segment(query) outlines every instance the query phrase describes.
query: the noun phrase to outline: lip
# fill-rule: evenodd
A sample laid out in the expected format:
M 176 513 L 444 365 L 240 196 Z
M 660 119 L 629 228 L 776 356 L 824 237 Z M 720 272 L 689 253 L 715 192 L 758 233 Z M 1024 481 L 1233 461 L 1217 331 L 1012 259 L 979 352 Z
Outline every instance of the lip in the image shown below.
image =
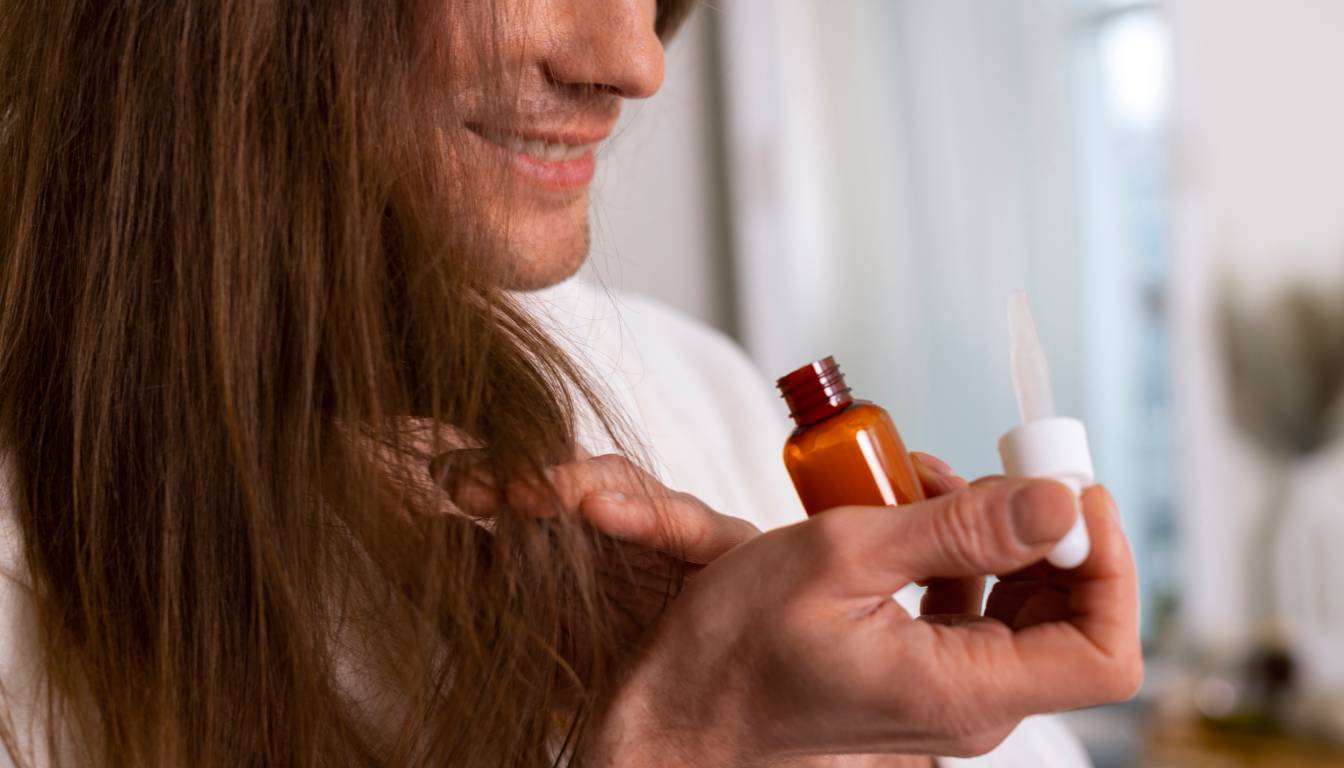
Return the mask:
M 586 188 L 595 177 L 596 165 L 595 151 L 598 145 L 610 135 L 610 129 L 599 130 L 518 128 L 469 123 L 464 127 L 485 146 L 506 156 L 517 173 L 532 184 L 550 190 L 564 192 Z M 540 157 L 501 142 L 501 138 L 516 142 L 539 142 L 567 147 L 566 156 L 561 159 Z

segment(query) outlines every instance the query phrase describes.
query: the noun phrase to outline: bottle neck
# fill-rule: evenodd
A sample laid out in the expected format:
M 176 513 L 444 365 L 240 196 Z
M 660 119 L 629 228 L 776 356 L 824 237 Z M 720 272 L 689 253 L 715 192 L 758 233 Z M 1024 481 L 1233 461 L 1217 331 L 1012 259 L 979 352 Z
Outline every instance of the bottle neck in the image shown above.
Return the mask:
M 844 410 L 854 402 L 843 375 L 833 357 L 829 356 L 778 379 L 777 384 L 790 411 L 790 415 L 799 427 L 810 426 Z

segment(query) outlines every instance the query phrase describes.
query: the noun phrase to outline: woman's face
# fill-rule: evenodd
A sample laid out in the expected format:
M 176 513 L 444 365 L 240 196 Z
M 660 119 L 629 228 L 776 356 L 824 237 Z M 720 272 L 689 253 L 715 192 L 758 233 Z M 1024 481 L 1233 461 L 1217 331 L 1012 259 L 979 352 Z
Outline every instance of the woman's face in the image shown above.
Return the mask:
M 663 46 L 655 31 L 656 0 L 496 0 L 493 18 L 470 28 L 494 28 L 494 35 L 454 34 L 450 50 L 463 87 L 454 95 L 458 124 L 449 126 L 457 186 L 470 214 L 483 224 L 493 252 L 510 261 L 511 288 L 538 288 L 561 280 L 577 271 L 588 251 L 588 201 L 599 145 L 611 134 L 624 99 L 644 99 L 656 93 L 663 79 Z M 491 4 L 467 0 L 466 13 Z

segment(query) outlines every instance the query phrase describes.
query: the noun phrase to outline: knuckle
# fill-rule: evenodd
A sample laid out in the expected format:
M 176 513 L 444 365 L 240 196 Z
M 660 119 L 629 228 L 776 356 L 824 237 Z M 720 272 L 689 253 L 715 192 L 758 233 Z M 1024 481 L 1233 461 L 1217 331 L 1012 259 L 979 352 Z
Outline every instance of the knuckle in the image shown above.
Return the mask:
M 564 503 L 577 502 L 587 488 L 582 476 L 575 468 L 565 468 L 559 471 L 552 471 L 538 477 L 521 480 L 518 484 L 525 488 L 523 493 L 531 497 L 542 496 L 548 498 L 554 497 Z
M 656 485 L 654 478 L 645 470 L 625 455 L 614 454 L 604 454 L 589 460 L 597 466 L 605 477 L 611 480 L 628 482 L 640 486 L 642 491 L 651 491 Z
M 976 493 L 961 493 L 952 499 L 943 513 L 934 516 L 935 535 L 943 548 L 960 566 L 969 567 L 979 561 L 986 550 L 986 536 L 980 524 L 982 501 Z
M 653 500 L 653 506 L 659 513 L 669 517 L 675 518 L 675 522 L 686 527 L 704 527 L 704 515 L 700 514 L 698 502 L 693 495 L 682 492 L 670 491 Z
M 844 553 L 849 537 L 853 532 L 847 524 L 843 509 L 835 509 L 808 519 L 803 525 L 794 527 L 801 537 L 800 547 L 803 551 L 799 562 L 804 564 L 814 573 L 826 573 L 835 571 L 847 559 Z
M 707 519 L 707 515 L 699 514 L 708 509 L 705 506 L 697 497 L 692 494 L 680 491 L 669 491 L 666 497 L 666 501 L 668 506 L 673 508 L 680 509 L 683 515 L 690 513 L 696 513 L 701 519 Z
M 677 544 L 688 549 L 697 549 L 706 541 L 710 532 L 707 522 L 702 516 L 695 514 L 698 510 L 698 500 L 688 494 L 674 491 L 664 502 L 655 507 L 662 518 L 661 523 L 667 530 L 670 538 Z
M 612 454 L 603 454 L 587 460 L 587 463 L 605 471 L 616 472 L 626 470 L 632 465 L 629 459 L 623 455 L 611 453 Z

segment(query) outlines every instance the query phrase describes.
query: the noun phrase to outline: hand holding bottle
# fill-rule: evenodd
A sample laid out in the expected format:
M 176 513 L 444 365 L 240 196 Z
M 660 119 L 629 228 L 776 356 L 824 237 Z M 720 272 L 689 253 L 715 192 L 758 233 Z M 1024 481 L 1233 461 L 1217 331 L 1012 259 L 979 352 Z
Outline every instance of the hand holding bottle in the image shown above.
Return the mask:
M 753 765 L 796 755 L 877 752 L 970 755 L 991 750 L 1027 715 L 1118 701 L 1134 695 L 1142 675 L 1133 562 L 1108 494 L 1097 486 L 1084 493 L 1081 504 L 1094 547 L 1084 565 L 1067 573 L 1039 563 L 1073 524 L 1079 503 L 1069 488 L 1051 481 L 992 478 L 942 497 L 901 507 L 843 507 L 752 539 L 728 552 L 701 572 L 665 613 L 593 738 L 593 759 L 603 765 Z M 913 620 L 889 596 L 903 585 L 936 579 L 975 580 L 990 574 L 1001 575 L 982 617 L 967 602 L 964 612 Z

